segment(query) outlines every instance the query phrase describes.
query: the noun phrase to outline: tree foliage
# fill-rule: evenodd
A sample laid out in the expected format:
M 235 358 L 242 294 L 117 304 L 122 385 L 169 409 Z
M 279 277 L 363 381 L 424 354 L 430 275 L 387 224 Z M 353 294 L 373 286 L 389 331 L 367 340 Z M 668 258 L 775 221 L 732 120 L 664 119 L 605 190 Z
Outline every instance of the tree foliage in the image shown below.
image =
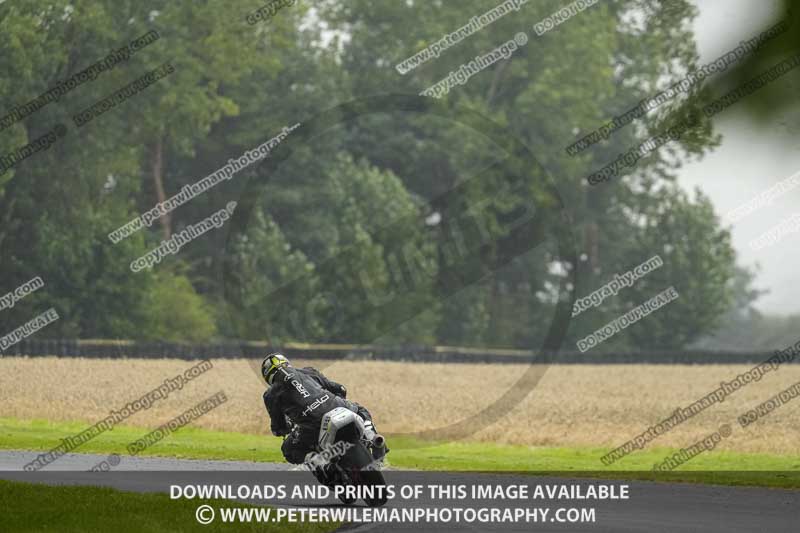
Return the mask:
M 47 286 L 0 315 L 1 330 L 12 329 L 46 306 L 54 306 L 62 317 L 46 335 L 204 340 L 217 336 L 280 341 L 430 343 L 535 347 L 546 334 L 558 286 L 569 272 L 577 272 L 576 296 L 588 294 L 614 275 L 660 253 L 665 267 L 573 322 L 568 334 L 571 343 L 671 285 L 682 298 L 614 339 L 618 347 L 681 347 L 713 329 L 734 301 L 735 254 L 707 198 L 682 192 L 675 183 L 676 168 L 688 157 L 702 155 L 718 142 L 705 118 L 690 133 L 641 160 L 630 174 L 590 188 L 585 176 L 681 117 L 699 110 L 700 89 L 681 97 L 574 158 L 563 147 L 696 68 L 697 56 L 689 23 L 697 13 L 688 1 L 622 0 L 601 2 L 541 37 L 534 36 L 533 25 L 562 6 L 558 1 L 531 2 L 403 76 L 393 66 L 496 4 L 469 0 L 458 2 L 321 1 L 312 7 L 300 3 L 280 9 L 270 21 L 249 26 L 244 17 L 259 5 L 249 0 L 184 2 L 87 0 L 83 2 L 20 0 L 0 3 L 0 68 L 14 75 L 0 78 L 0 114 L 29 100 L 151 29 L 160 40 L 0 133 L 0 151 L 5 155 L 59 124 L 68 125 L 66 137 L 0 176 L 0 275 L 5 293 L 38 274 Z M 390 93 L 415 94 L 522 31 L 529 35 L 528 45 L 450 90 L 444 105 L 453 110 L 453 120 L 420 113 L 384 112 L 344 121 L 301 144 L 287 138 L 286 159 L 273 175 L 256 163 L 115 245 L 106 237 L 111 231 L 278 134 L 283 127 L 310 120 L 337 104 Z M 512 214 L 554 206 L 544 183 L 555 183 L 578 246 L 576 264 L 561 264 L 554 248 L 540 245 L 462 286 L 452 280 L 453 227 L 482 236 L 482 245 L 459 258 L 459 269 L 468 274 L 500 254 L 496 243 L 509 233 L 504 221 Z M 168 238 L 226 205 L 256 193 L 255 203 L 242 232 L 227 226 L 210 232 L 146 272 L 132 273 L 129 264 Z M 69 117 L 167 61 L 176 71 L 78 129 Z M 458 120 L 457 109 L 469 109 L 506 130 L 534 153 L 540 168 L 525 167 L 484 135 Z

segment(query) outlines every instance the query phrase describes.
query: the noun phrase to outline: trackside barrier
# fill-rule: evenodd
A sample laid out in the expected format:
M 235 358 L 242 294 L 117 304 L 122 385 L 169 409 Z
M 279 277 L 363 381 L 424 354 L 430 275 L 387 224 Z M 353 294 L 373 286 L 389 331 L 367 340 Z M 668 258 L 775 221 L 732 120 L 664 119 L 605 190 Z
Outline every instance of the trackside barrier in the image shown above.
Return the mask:
M 270 351 L 280 351 L 290 358 L 337 360 L 341 359 L 452 363 L 530 363 L 534 352 L 525 350 L 490 348 L 413 345 L 384 346 L 380 345 L 319 344 L 287 343 L 281 346 L 270 346 L 267 342 L 249 341 L 229 341 L 217 343 L 195 344 L 122 340 L 68 339 L 24 339 L 0 355 L 39 357 L 47 356 L 101 358 L 172 358 L 188 360 L 250 358 L 262 357 Z M 536 359 L 550 360 L 559 364 L 757 364 L 774 355 L 775 351 L 746 351 L 742 352 L 699 350 L 639 350 L 627 352 L 601 352 L 581 353 L 577 351 L 563 351 L 552 358 L 537 356 Z

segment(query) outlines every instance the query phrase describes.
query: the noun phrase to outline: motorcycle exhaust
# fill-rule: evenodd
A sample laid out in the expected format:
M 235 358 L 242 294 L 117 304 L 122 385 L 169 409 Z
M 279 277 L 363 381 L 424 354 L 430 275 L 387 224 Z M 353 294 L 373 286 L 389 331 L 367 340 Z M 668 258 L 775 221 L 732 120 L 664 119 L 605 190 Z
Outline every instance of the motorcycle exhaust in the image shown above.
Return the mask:
M 385 439 L 382 435 L 378 434 L 376 434 L 373 440 L 373 444 L 377 447 L 382 449 L 385 445 Z

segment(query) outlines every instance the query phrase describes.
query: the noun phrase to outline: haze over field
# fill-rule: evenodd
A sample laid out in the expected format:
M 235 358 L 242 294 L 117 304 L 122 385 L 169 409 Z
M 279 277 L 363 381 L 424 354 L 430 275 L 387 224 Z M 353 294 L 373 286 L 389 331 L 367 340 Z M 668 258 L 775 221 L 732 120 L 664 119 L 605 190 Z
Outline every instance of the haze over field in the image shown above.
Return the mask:
M 733 107 L 715 118 L 714 124 L 722 136 L 722 144 L 700 161 L 687 163 L 679 174 L 680 183 L 688 189 L 699 187 L 710 196 L 718 213 L 722 215 L 755 197 L 774 184 L 800 172 L 800 141 L 796 124 L 787 116 L 777 116 L 764 123 L 754 122 L 744 109 Z M 780 245 L 757 251 L 751 249 L 748 243 L 765 231 L 796 213 L 800 195 L 799 188 L 786 194 L 767 207 L 733 225 L 733 243 L 744 264 L 761 264 L 761 270 L 756 279 L 756 286 L 771 291 L 757 300 L 755 307 L 766 313 L 800 314 L 800 284 L 795 283 L 800 256 L 799 235 L 789 235 Z M 706 63 L 737 46 L 740 41 L 772 25 L 781 18 L 782 1 L 770 0 L 755 4 L 748 0 L 694 0 L 700 12 L 694 24 L 700 63 Z M 791 83 L 787 80 L 778 83 Z

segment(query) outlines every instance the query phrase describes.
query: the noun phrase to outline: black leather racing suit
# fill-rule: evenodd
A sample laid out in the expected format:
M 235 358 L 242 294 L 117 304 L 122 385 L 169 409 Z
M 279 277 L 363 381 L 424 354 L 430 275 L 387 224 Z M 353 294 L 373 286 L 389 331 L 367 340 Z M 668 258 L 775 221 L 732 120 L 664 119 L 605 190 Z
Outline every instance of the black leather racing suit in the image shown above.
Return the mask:
M 315 451 L 319 436 L 321 421 L 324 414 L 337 407 L 345 407 L 355 412 L 366 420 L 371 420 L 371 415 L 366 409 L 354 402 L 346 400 L 346 391 L 345 387 L 328 379 L 316 369 L 309 367 L 299 369 L 289 366 L 277 370 L 273 379 L 273 383 L 263 396 L 264 402 L 271 420 L 271 430 L 274 435 L 279 436 L 289 435 L 284 441 L 282 447 L 283 456 L 291 463 L 298 464 L 303 462 L 307 453 Z M 287 415 L 296 426 L 293 430 L 286 421 Z

